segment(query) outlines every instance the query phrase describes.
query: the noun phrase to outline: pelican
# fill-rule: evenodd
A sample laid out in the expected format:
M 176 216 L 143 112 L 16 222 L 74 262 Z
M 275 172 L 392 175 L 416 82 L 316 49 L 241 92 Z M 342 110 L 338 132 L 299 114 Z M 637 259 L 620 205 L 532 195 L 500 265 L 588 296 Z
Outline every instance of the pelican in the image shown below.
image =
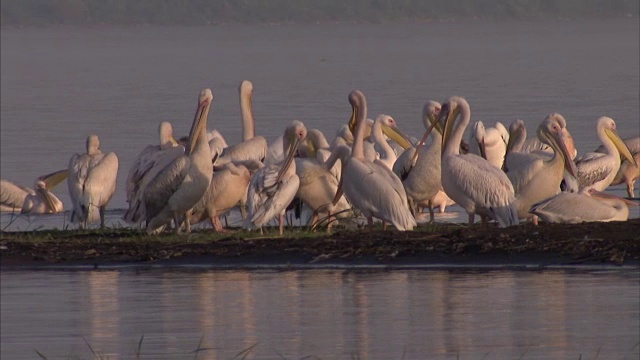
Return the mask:
M 295 120 L 285 129 L 283 140 L 283 153 L 287 155 L 285 159 L 279 163 L 266 165 L 253 174 L 249 185 L 247 205 L 248 215 L 245 221 L 245 228 L 252 228 L 259 227 L 262 232 L 262 227 L 274 217 L 279 215 L 279 234 L 283 236 L 284 216 L 286 208 L 296 195 L 300 181 L 296 173 L 296 165 L 293 159 L 300 143 L 305 140 L 307 133 L 306 128 L 302 122 Z
M 422 116 L 422 120 L 427 131 L 417 146 L 409 148 L 399 156 L 393 167 L 393 171 L 401 179 L 412 207 L 419 206 L 424 206 L 429 209 L 430 217 L 430 222 L 434 221 L 434 211 L 436 196 L 442 191 L 441 174 L 441 155 L 442 129 L 437 122 L 437 117 L 441 109 L 441 104 L 434 101 L 427 101 L 423 107 Z M 433 140 L 429 146 L 425 146 L 424 142 L 431 132 Z M 434 125 L 437 131 L 430 132 Z
M 626 159 L 622 159 L 620 167 L 611 185 L 626 184 L 628 196 L 634 198 L 634 184 L 637 179 L 640 178 L 640 136 L 634 137 L 623 139 L 623 140 L 633 155 L 635 161 L 635 165 Z M 604 153 L 606 148 L 602 145 L 594 151 Z
M 468 103 L 463 97 L 455 96 L 450 98 L 443 104 L 438 120 L 446 119 L 443 137 L 444 148 L 442 155 L 442 172 L 441 179 L 444 190 L 449 197 L 466 210 L 469 216 L 469 224 L 473 223 L 475 214 L 489 217 L 497 221 L 500 227 L 505 227 L 519 224 L 515 204 L 514 188 L 504 172 L 492 165 L 485 159 L 474 154 L 460 154 L 460 146 L 464 132 L 470 120 L 470 108 Z
M 514 156 L 509 155 L 516 153 L 521 153 L 523 149 L 526 139 L 527 135 L 527 131 L 523 120 L 517 119 L 509 125 L 509 139 L 506 146 L 503 164 L 502 169 L 506 172 L 508 172 L 510 167 L 509 164 Z
M 411 148 L 412 145 L 406 136 L 398 129 L 396 121 L 390 116 L 385 114 L 381 114 L 375 120 L 371 129 L 371 136 L 373 139 L 373 143 L 378 150 L 380 162 L 385 165 L 388 169 L 392 169 L 397 159 L 396 153 L 392 147 L 385 138 L 385 135 L 405 149 Z
M 160 141 L 159 145 L 149 145 L 140 152 L 134 161 L 128 172 L 126 183 L 126 197 L 129 207 L 123 218 L 127 221 L 136 223 L 144 218 L 144 212 L 137 209 L 144 209 L 139 206 L 140 202 L 136 200 L 142 192 L 142 187 L 146 175 L 153 169 L 156 164 L 164 158 L 165 150 L 179 146 L 177 141 L 173 136 L 173 129 L 170 122 L 164 121 L 159 124 L 158 130 Z M 183 153 L 185 147 L 181 147 L 172 152 L 178 154 Z
M 412 230 L 416 225 L 415 219 L 409 208 L 406 193 L 399 178 L 385 165 L 379 160 L 370 161 L 365 158 L 363 141 L 365 133 L 367 109 L 366 98 L 360 91 L 354 90 L 349 95 L 349 101 L 352 107 L 351 123 L 356 121 L 357 125 L 351 155 L 344 155 L 341 180 L 333 202 L 338 202 L 343 190 L 349 202 L 366 217 L 370 228 L 373 226 L 373 217 L 392 223 L 400 231 Z
M 230 161 L 237 160 L 252 160 L 263 161 L 267 153 L 268 144 L 264 137 L 255 135 L 255 124 L 252 106 L 252 101 L 253 85 L 249 80 L 244 80 L 239 87 L 241 113 L 242 117 L 243 139 L 241 143 L 236 144 L 226 147 L 216 162 L 216 165 L 222 165 Z
M 100 150 L 100 142 L 97 135 L 93 134 L 86 137 L 86 153 L 82 154 L 77 153 L 72 156 L 69 162 L 67 181 L 73 209 L 71 216 L 71 222 L 80 222 L 82 228 L 86 228 L 87 224 L 94 223 L 100 220 L 100 227 L 104 228 L 105 210 L 115 191 L 118 167 L 118 157 L 112 152 L 105 154 Z
M 628 205 L 638 205 L 638 204 L 620 197 L 595 190 L 594 188 L 586 188 L 578 193 L 563 192 L 535 204 L 531 207 L 530 212 L 538 216 L 547 222 L 554 223 L 606 222 L 611 221 L 628 221 L 629 213 Z
M 308 207 L 313 211 L 311 222 L 313 226 L 317 225 L 319 217 L 319 213 L 326 213 L 329 224 L 327 228 L 331 228 L 331 217 L 345 218 L 349 216 L 348 211 L 351 207 L 345 198 L 341 197 L 336 204 L 333 203 L 333 198 L 337 191 L 341 169 L 341 164 L 338 160 L 346 157 L 351 149 L 344 144 L 335 148 L 326 159 L 319 151 L 316 157 L 302 158 L 296 158 L 296 174 L 298 175 L 300 182 L 296 196 Z M 313 132 L 310 130 L 307 137 Z
M 206 133 L 208 113 L 213 99 L 213 95 L 210 89 L 205 89 L 200 92 L 197 108 L 184 153 L 176 158 L 161 169 L 157 173 L 144 188 L 143 195 L 147 225 L 147 233 L 151 234 L 161 231 L 172 219 L 176 225 L 176 233 L 180 233 L 180 216 L 184 216 L 186 232 L 190 232 L 190 223 L 187 213 L 202 197 L 209 186 L 213 172 L 213 167 Z
M 621 159 L 621 155 L 633 165 L 637 165 L 630 150 L 616 132 L 616 124 L 614 120 L 609 117 L 603 116 L 598 119 L 597 124 L 597 134 L 599 139 L 604 147 L 604 153 L 599 152 L 589 153 L 586 154 L 575 162 L 577 169 L 577 179 L 581 189 L 588 188 L 592 188 L 598 191 L 604 191 L 613 181 L 620 167 Z
M 495 126 L 486 128 L 482 121 L 476 121 L 473 130 L 471 138 L 469 142 L 469 152 L 480 156 L 488 160 L 493 165 L 499 168 L 502 168 L 506 151 L 507 144 L 509 140 L 509 136 L 508 132 L 502 123 L 498 121 Z
M 532 204 L 556 194 L 560 191 L 560 184 L 563 179 L 565 171 L 573 177 L 576 173 L 575 166 L 571 158 L 565 142 L 565 135 L 566 121 L 563 116 L 558 113 L 552 113 L 541 122 L 537 130 L 537 135 L 541 142 L 551 147 L 554 153 L 550 156 L 543 156 L 529 155 L 528 160 L 509 165 L 508 177 L 511 181 L 515 190 L 519 218 L 528 218 L 533 216 L 529 211 Z M 533 222 L 537 224 L 537 218 L 533 217 Z
M 21 213 L 34 214 L 57 213 L 63 211 L 63 203 L 50 191 L 58 184 L 66 179 L 69 171 L 65 169 L 53 173 L 38 177 L 35 182 L 33 189 L 17 185 L 7 180 L 0 179 L 0 211 L 6 211 L 13 212 L 20 211 Z

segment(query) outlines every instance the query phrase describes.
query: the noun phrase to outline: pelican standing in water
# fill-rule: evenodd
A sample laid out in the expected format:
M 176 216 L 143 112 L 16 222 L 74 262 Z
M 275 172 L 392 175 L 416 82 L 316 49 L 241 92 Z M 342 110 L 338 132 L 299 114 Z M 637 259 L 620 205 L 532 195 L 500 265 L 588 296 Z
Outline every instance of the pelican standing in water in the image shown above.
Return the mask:
M 129 207 L 123 217 L 126 221 L 137 223 L 145 218 L 144 210 L 144 206 L 139 206 L 142 204 L 141 197 L 145 184 L 145 177 L 161 162 L 167 159 L 166 154 L 171 153 L 176 154 L 170 159 L 172 160 L 179 155 L 184 153 L 184 147 L 179 144 L 173 136 L 173 129 L 170 122 L 164 121 L 160 123 L 158 130 L 160 141 L 159 145 L 149 145 L 141 151 L 134 161 L 127 176 L 126 185 L 126 194 Z
M 241 113 L 242 117 L 243 141 L 237 144 L 232 145 L 225 148 L 216 161 L 216 165 L 222 165 L 230 161 L 255 160 L 263 162 L 267 154 L 268 145 L 266 139 L 262 136 L 255 136 L 255 122 L 252 107 L 253 84 L 249 80 L 244 80 L 239 87 Z
M 619 136 L 616 131 L 616 124 L 614 120 L 608 117 L 604 116 L 598 119 L 597 124 L 597 134 L 599 139 L 604 147 L 604 152 L 587 153 L 575 162 L 577 169 L 577 179 L 581 189 L 588 188 L 592 188 L 598 191 L 604 191 L 613 181 L 620 167 L 621 161 L 621 155 L 633 165 L 637 165 L 630 150 L 625 143 Z
M 29 214 L 44 214 L 48 213 L 53 214 L 63 211 L 63 203 L 52 193 L 52 189 L 67 178 L 68 170 L 64 169 L 53 173 L 38 177 L 35 182 L 33 189 L 17 185 L 7 180 L 0 179 L 0 211 L 5 211 L 14 212 L 18 211 Z
M 349 202 L 367 218 L 369 227 L 373 228 L 373 217 L 392 223 L 400 231 L 412 230 L 417 225 L 414 217 L 409 208 L 406 193 L 401 181 L 386 165 L 379 160 L 370 161 L 365 159 L 364 144 L 367 110 L 366 98 L 362 92 L 355 90 L 349 94 L 349 101 L 352 107 L 352 113 L 350 123 L 357 123 L 351 154 L 343 161 L 341 181 L 335 196 L 334 202 L 338 201 L 343 191 Z
M 143 197 L 147 222 L 147 233 L 152 234 L 160 231 L 173 219 L 176 226 L 176 233 L 180 233 L 180 216 L 184 218 L 186 232 L 190 233 L 190 223 L 187 214 L 202 197 L 209 186 L 213 172 L 213 167 L 206 133 L 208 113 L 213 99 L 213 95 L 210 89 L 203 89 L 200 94 L 197 108 L 184 154 L 175 159 L 158 172 L 154 178 L 150 180 L 144 190 Z
M 248 215 L 245 221 L 245 228 L 261 228 L 276 216 L 279 216 L 279 234 L 283 236 L 284 222 L 284 215 L 287 207 L 297 193 L 300 181 L 296 173 L 296 165 L 293 158 L 301 142 L 306 139 L 307 131 L 303 123 L 295 119 L 285 130 L 283 138 L 283 151 L 287 158 L 277 164 L 268 164 L 253 174 L 249 186 L 247 204 Z
M 551 156 L 544 156 L 530 155 L 508 164 L 509 168 L 508 177 L 511 181 L 515 190 L 519 218 L 531 218 L 536 225 L 537 219 L 529 210 L 533 204 L 556 194 L 560 192 L 560 185 L 566 172 L 571 176 L 575 176 L 576 170 L 565 142 L 565 135 L 566 121 L 560 113 L 552 113 L 541 122 L 537 129 L 537 135 L 540 141 L 550 147 L 553 151 Z M 518 154 L 514 153 L 509 156 Z
M 83 229 L 88 225 L 100 221 L 100 227 L 104 229 L 105 209 L 115 192 L 118 166 L 118 157 L 112 152 L 105 154 L 100 150 L 100 142 L 97 135 L 93 134 L 87 137 L 86 144 L 86 153 L 82 154 L 77 153 L 72 156 L 69 162 L 67 181 L 73 209 L 71 216 L 71 222 L 80 222 Z
M 637 206 L 638 204 L 617 196 L 598 191 L 592 188 L 587 188 L 577 193 L 563 192 L 535 204 L 531 208 L 530 212 L 538 216 L 546 222 L 555 223 L 607 222 L 610 221 L 624 221 L 628 220 L 629 214 L 629 205 Z
M 469 152 L 480 156 L 488 160 L 493 165 L 499 168 L 503 167 L 504 158 L 506 153 L 507 144 L 509 140 L 509 133 L 501 122 L 497 121 L 495 127 L 485 127 L 483 121 L 477 121 L 474 126 L 471 138 L 469 142 Z
M 504 172 L 490 163 L 485 159 L 473 154 L 460 154 L 460 146 L 464 132 L 470 120 L 470 108 L 468 102 L 462 97 L 455 96 L 448 99 L 443 105 L 438 119 L 446 119 L 443 138 L 444 146 L 442 157 L 442 185 L 447 195 L 459 205 L 466 210 L 469 216 L 469 224 L 473 223 L 475 214 L 489 217 L 497 221 L 500 227 L 505 227 L 519 224 L 515 202 L 514 188 Z

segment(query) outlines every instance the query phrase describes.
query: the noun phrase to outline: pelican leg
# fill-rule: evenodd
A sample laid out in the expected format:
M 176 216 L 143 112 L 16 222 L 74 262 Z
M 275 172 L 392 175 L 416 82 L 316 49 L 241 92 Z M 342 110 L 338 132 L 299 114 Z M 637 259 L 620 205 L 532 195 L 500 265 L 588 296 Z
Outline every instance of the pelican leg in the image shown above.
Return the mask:
M 105 207 L 99 207 L 100 223 L 100 228 L 103 229 L 104 229 L 105 217 Z
M 210 220 L 215 230 L 220 233 L 225 233 L 230 231 L 228 230 L 223 227 L 221 222 L 219 216 L 216 215 L 211 217 Z
M 332 216 L 331 212 L 328 212 L 327 221 L 328 221 L 327 226 L 327 231 L 329 231 L 333 225 Z
M 318 225 L 319 216 L 318 215 L 318 211 L 316 210 L 314 210 L 311 219 L 311 227 L 314 228 Z
M 279 233 L 281 237 L 283 235 L 284 225 L 284 216 L 285 215 L 281 214 L 279 216 Z
M 539 225 L 538 217 L 539 216 L 535 215 L 531 218 L 532 220 L 533 225 L 537 225 L 535 226 Z
M 629 197 L 632 198 L 634 197 L 634 181 L 630 180 L 627 180 L 627 192 Z
M 240 203 L 240 210 L 242 219 L 245 220 L 247 216 L 247 214 L 246 203 Z
M 382 223 L 383 227 L 383 231 L 384 229 L 386 232 L 387 226 L 387 222 L 383 220 Z
M 475 220 L 473 219 L 475 219 L 475 215 L 474 213 L 470 213 L 469 215 L 468 213 L 468 223 L 469 225 L 473 225 Z
M 179 220 L 179 216 L 177 212 L 174 212 L 173 216 L 175 225 L 176 223 L 175 230 L 175 234 L 180 234 L 181 225 Z
M 430 223 L 434 223 L 435 222 L 435 218 L 432 201 L 430 199 L 428 202 L 428 206 L 430 218 Z

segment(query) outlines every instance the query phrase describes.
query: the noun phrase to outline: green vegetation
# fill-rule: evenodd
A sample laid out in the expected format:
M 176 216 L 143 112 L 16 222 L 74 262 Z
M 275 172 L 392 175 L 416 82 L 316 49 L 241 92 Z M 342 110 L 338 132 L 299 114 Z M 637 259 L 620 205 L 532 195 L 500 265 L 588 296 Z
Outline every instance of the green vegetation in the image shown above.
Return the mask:
M 0 4 L 0 17 L 2 26 L 94 25 L 202 25 L 234 23 L 328 22 L 343 21 L 373 22 L 462 18 L 484 18 L 493 19 L 554 17 L 558 18 L 629 16 L 638 17 L 640 0 L 346 0 L 152 0 L 3 0 Z

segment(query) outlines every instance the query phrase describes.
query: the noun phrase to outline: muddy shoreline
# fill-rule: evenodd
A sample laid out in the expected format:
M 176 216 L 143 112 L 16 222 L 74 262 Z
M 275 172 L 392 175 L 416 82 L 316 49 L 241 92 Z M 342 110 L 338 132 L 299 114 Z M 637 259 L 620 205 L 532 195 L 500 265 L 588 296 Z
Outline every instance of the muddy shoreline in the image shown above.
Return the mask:
M 252 269 L 263 268 L 286 269 L 341 268 L 389 268 L 488 267 L 527 268 L 577 266 L 628 266 L 640 268 L 640 219 L 633 219 L 625 222 L 568 224 L 521 225 L 501 230 L 493 226 L 448 224 L 422 225 L 412 232 L 401 232 L 381 229 L 372 231 L 341 229 L 330 234 L 323 231 L 312 232 L 302 229 L 288 231 L 281 239 L 274 231 L 262 235 L 241 231 L 219 235 L 207 229 L 197 231 L 187 236 L 164 235 L 148 236 L 139 231 L 128 229 L 81 231 L 68 231 L 4 232 L 0 233 L 0 268 L 4 270 L 19 269 L 157 267 L 197 267 L 217 269 Z

